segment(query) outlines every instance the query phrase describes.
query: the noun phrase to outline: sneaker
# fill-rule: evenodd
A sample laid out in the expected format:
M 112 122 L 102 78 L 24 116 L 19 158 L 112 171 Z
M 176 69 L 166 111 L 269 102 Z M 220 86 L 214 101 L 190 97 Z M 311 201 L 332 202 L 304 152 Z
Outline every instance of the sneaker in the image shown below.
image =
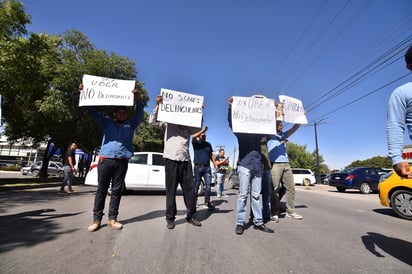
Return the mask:
M 70 187 L 68 190 L 68 191 L 72 193 L 76 191 L 74 189 Z
M 279 223 L 279 219 L 278 215 L 275 215 L 271 217 L 270 220 L 271 221 L 277 223 Z
M 113 229 L 118 230 L 122 229 L 123 225 L 119 222 L 118 222 L 115 220 L 109 220 L 108 225 L 109 226 Z
M 170 229 L 174 229 L 175 227 L 175 221 L 173 220 L 167 220 L 167 228 Z
M 88 230 L 89 232 L 93 232 L 99 229 L 100 227 L 101 222 L 99 221 L 93 221 L 93 223 L 92 224 L 88 226 Z
M 200 221 L 195 218 L 197 217 L 192 217 L 189 219 L 187 219 L 187 222 L 190 223 L 195 226 L 201 226 L 201 225 Z
M 243 234 L 244 229 L 243 225 L 236 225 L 235 232 L 236 234 L 241 235 Z
M 274 230 L 265 226 L 266 225 L 263 224 L 259 225 L 254 225 L 254 229 L 269 233 L 274 233 Z
M 221 196 L 221 194 L 217 194 L 217 197 L 220 198 Z
M 206 209 L 210 210 L 214 210 L 215 208 L 215 206 L 210 203 L 210 200 L 209 202 L 205 202 L 204 206 L 202 206 Z
M 286 213 L 287 218 L 288 217 L 292 217 L 291 218 L 299 220 L 303 219 L 303 217 L 295 212 L 296 213 Z

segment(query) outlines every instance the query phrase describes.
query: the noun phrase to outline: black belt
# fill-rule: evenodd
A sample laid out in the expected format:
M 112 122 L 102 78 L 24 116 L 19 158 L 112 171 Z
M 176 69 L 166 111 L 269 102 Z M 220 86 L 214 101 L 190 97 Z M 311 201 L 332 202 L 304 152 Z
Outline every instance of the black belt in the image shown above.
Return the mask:
M 200 167 L 209 167 L 209 164 L 194 164 L 195 166 Z

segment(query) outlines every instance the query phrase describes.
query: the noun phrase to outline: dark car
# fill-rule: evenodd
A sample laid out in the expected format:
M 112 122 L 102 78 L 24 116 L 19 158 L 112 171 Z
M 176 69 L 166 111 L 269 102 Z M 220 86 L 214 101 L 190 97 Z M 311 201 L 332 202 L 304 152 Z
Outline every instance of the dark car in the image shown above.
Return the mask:
M 380 168 L 370 167 L 350 167 L 352 168 L 347 168 L 337 173 L 330 174 L 329 179 L 329 186 L 334 186 L 339 192 L 343 192 L 347 189 L 357 189 L 364 194 L 368 194 L 374 191 L 378 191 L 378 187 L 380 176 L 386 173 L 386 171 Z
M 48 171 L 48 175 L 51 176 L 63 177 L 64 175 L 63 164 L 60 162 L 49 161 Z M 38 161 L 33 164 L 29 167 L 20 168 L 23 175 L 28 175 L 26 174 L 31 173 L 32 176 L 38 176 L 42 167 L 43 162 L 42 161 Z
M 228 179 L 229 188 L 231 189 L 238 188 L 239 186 L 239 177 L 238 170 L 236 169 L 232 169 L 229 174 Z

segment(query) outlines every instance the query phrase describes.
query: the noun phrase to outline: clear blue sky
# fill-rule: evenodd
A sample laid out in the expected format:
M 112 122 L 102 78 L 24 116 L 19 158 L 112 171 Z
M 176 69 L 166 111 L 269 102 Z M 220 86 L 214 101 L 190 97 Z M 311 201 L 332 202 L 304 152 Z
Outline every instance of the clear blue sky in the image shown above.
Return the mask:
M 161 88 L 166 88 L 205 96 L 204 124 L 209 126 L 207 137 L 214 147 L 225 146 L 226 154 L 233 159 L 233 152 L 237 142 L 227 123 L 227 99 L 231 96 L 250 96 L 258 93 L 277 100 L 278 95 L 288 95 L 302 100 L 310 125 L 301 127 L 290 139 L 294 143 L 307 146 L 308 151 L 315 151 L 314 122 L 320 122 L 317 127 L 319 150 L 329 168 L 341 168 L 355 160 L 362 160 L 378 155 L 387 156 L 386 127 L 386 112 L 388 97 L 395 87 L 412 79 L 405 68 L 403 57 L 407 47 L 412 44 L 412 1 L 408 0 L 356 0 L 351 1 L 299 0 L 292 1 L 260 0 L 211 0 L 207 1 L 183 0 L 154 0 L 84 1 L 28 0 L 23 2 L 27 12 L 32 18 L 32 24 L 27 26 L 30 32 L 62 33 L 69 29 L 76 29 L 85 34 L 97 48 L 111 51 L 135 61 L 138 72 L 138 79 L 144 83 L 151 99 L 146 111 L 151 112 Z

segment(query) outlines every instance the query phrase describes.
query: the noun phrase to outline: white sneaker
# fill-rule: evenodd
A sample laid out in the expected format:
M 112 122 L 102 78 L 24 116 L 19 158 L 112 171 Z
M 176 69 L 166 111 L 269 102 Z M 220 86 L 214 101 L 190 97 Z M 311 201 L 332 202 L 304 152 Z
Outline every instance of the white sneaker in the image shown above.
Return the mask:
M 217 194 L 217 197 L 220 198 L 222 196 L 219 194 Z
M 271 217 L 270 220 L 271 221 L 277 223 L 279 223 L 279 219 L 278 215 L 275 215 Z
M 303 217 L 295 212 L 296 213 L 286 213 L 287 218 L 288 217 L 292 217 L 291 218 L 299 220 L 303 219 Z

